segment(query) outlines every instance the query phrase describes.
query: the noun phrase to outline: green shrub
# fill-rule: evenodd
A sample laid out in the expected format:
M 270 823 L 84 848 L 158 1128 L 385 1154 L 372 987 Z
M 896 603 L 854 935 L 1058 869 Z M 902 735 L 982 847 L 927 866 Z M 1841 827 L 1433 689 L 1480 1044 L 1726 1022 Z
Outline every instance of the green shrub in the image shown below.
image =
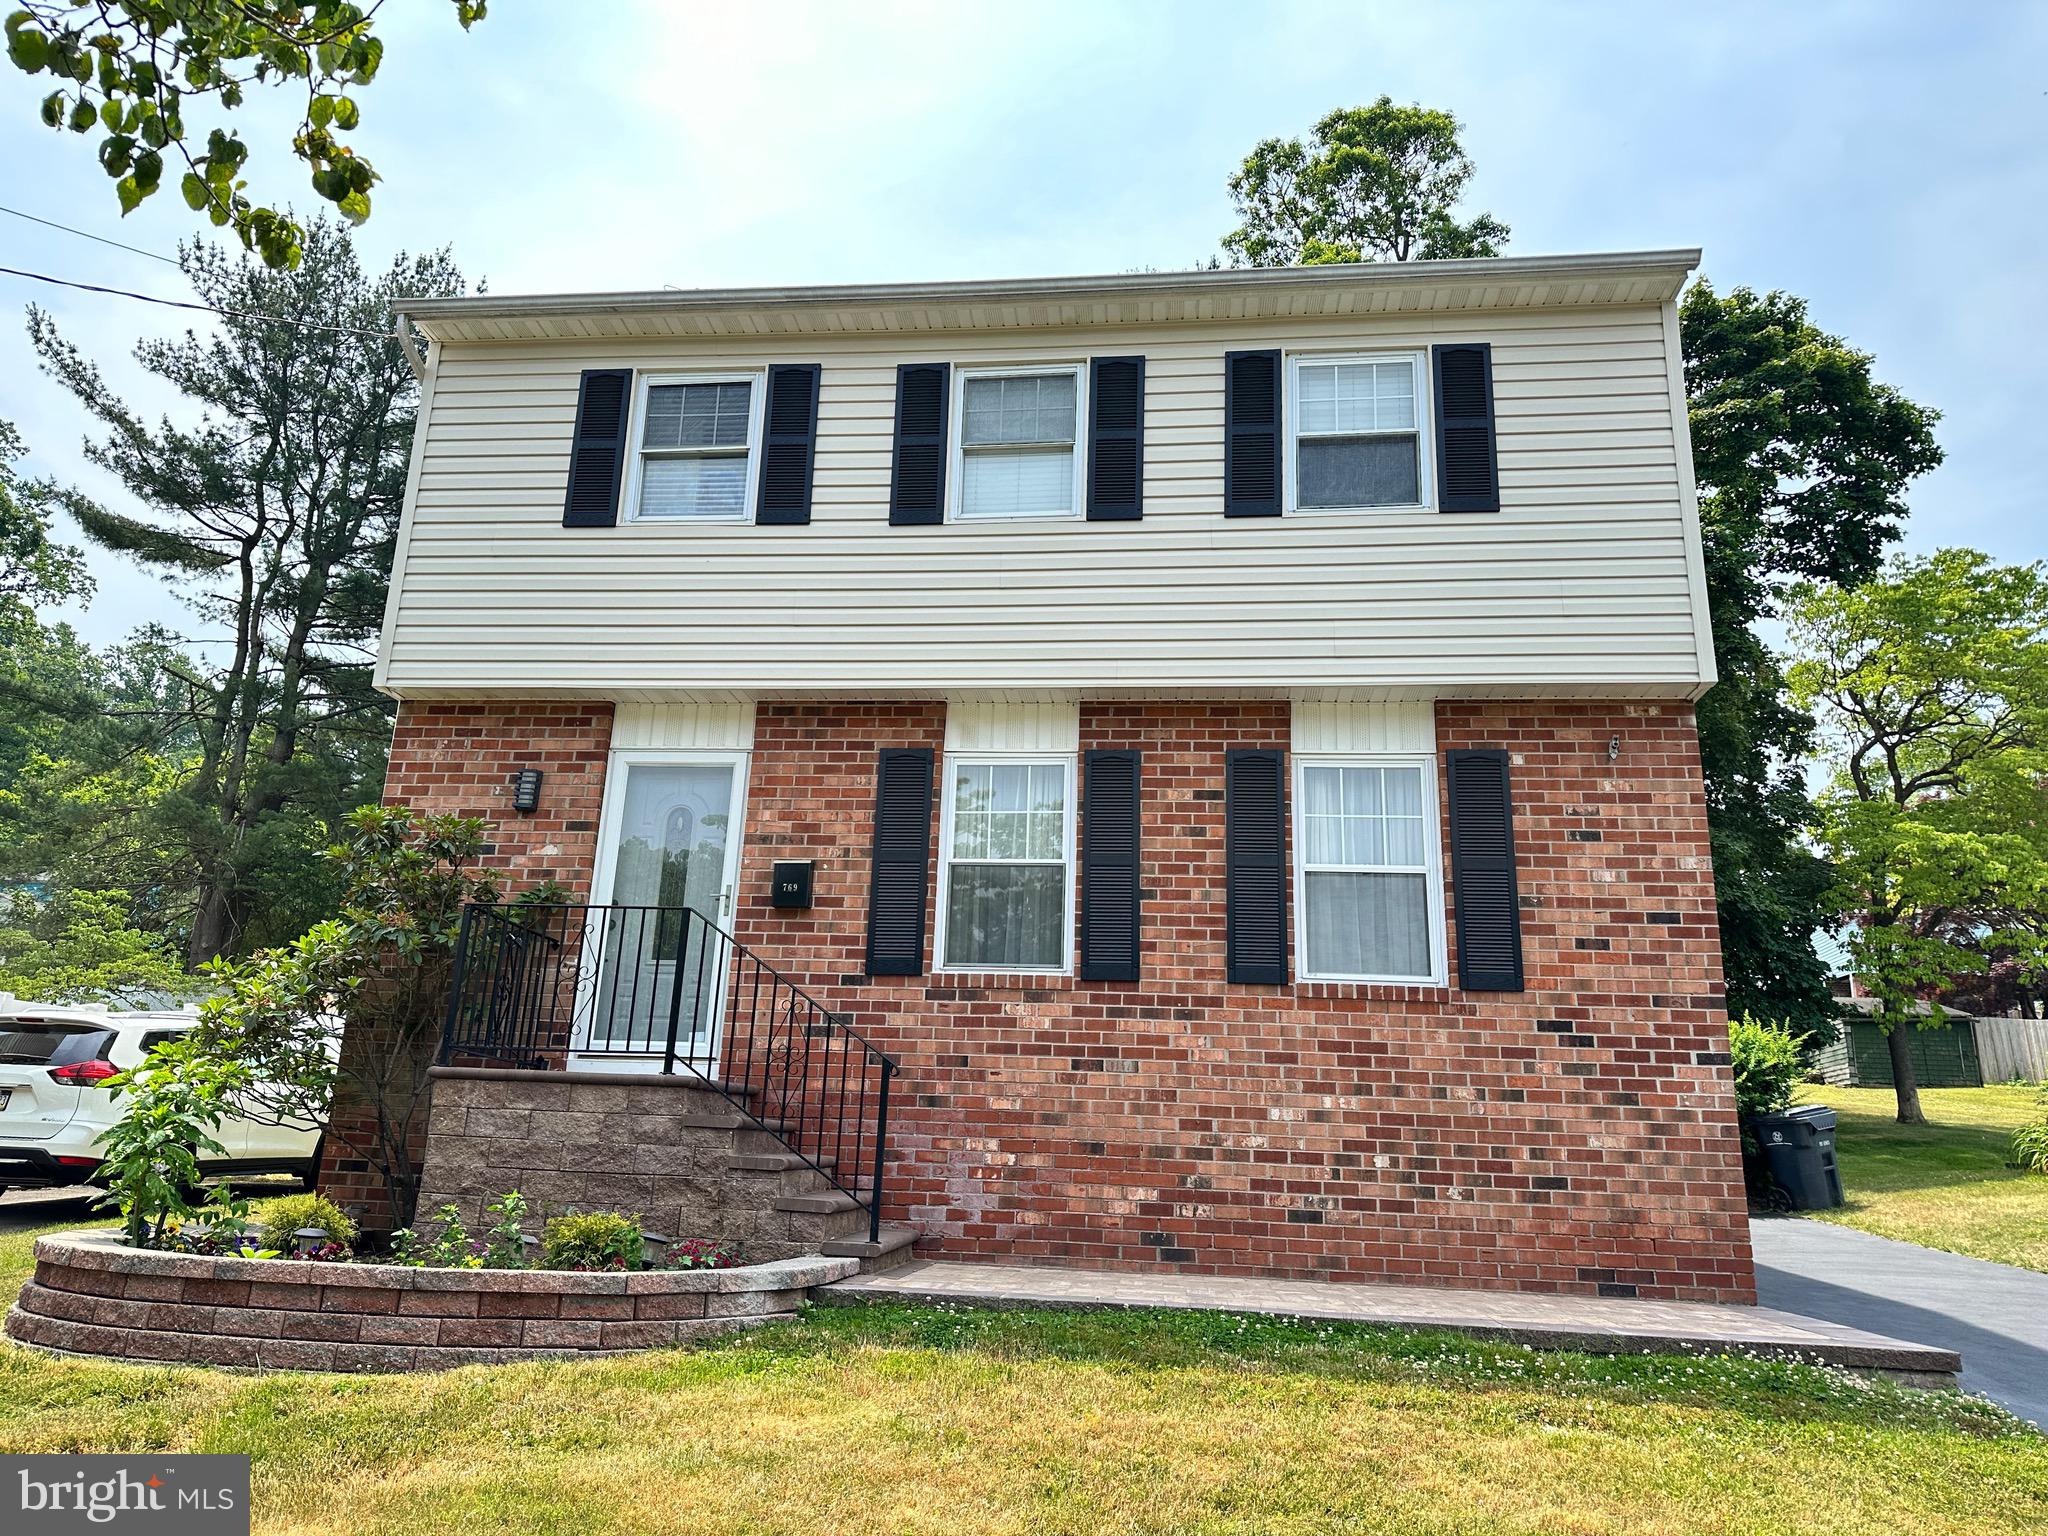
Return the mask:
M 389 1241 L 390 1262 L 411 1267 L 478 1269 L 485 1267 L 489 1246 L 487 1242 L 469 1237 L 457 1206 L 451 1202 L 443 1204 L 435 1214 L 441 1225 L 439 1235 L 429 1240 L 410 1227 L 401 1228 L 391 1233 Z
M 543 1267 L 551 1269 L 598 1271 L 626 1270 L 640 1267 L 643 1250 L 642 1230 L 639 1217 L 610 1212 L 570 1213 L 550 1219 L 544 1229 L 542 1249 Z
M 1730 1022 L 1730 1046 L 1737 1108 L 1742 1117 L 1778 1113 L 1790 1107 L 1796 1086 L 1805 1071 L 1798 1037 L 1782 1022 L 1757 1020 L 1747 1014 Z
M 138 1246 L 163 1246 L 170 1235 L 199 1214 L 200 1157 L 224 1157 L 227 1149 L 216 1139 L 233 1093 L 247 1084 L 247 1068 L 239 1062 L 201 1058 L 187 1035 L 158 1046 L 145 1065 L 109 1078 L 105 1089 L 124 1103 L 121 1119 L 97 1137 L 102 1163 L 94 1179 L 107 1191 L 96 1204 L 119 1207 L 128 1241 Z
M 519 1269 L 527 1266 L 524 1225 L 529 1215 L 529 1203 L 517 1190 L 503 1193 L 484 1207 L 484 1214 L 492 1220 L 486 1241 L 485 1267 L 493 1269 Z
M 344 1249 L 352 1249 L 359 1235 L 356 1225 L 333 1201 L 313 1192 L 272 1198 L 255 1207 L 251 1214 L 260 1225 L 260 1235 L 264 1246 L 286 1253 L 292 1253 L 294 1233 L 303 1228 L 321 1228 L 327 1232 L 331 1241 Z
M 2040 1099 L 2041 1117 L 2023 1126 L 2014 1133 L 2011 1145 L 2013 1165 L 2026 1171 L 2048 1174 L 2048 1091 Z

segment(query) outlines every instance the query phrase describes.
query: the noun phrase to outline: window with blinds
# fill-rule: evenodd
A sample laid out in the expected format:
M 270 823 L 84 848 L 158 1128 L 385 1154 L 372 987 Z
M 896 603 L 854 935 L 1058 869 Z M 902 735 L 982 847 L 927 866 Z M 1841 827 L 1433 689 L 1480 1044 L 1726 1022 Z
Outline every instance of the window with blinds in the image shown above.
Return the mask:
M 958 369 L 957 452 L 959 489 L 953 515 L 957 521 L 1074 516 L 1083 508 L 1078 449 L 1083 371 L 1078 365 L 1026 370 Z

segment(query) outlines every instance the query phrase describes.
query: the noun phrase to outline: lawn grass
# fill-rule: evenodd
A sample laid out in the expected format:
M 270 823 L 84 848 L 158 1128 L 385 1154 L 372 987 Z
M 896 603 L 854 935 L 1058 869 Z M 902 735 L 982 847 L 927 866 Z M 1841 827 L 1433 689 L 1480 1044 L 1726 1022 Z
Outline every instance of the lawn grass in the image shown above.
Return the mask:
M 1897 1124 L 1895 1096 L 1890 1088 L 1845 1088 L 1805 1084 L 1801 1101 L 1828 1105 L 1838 1111 L 1837 1156 L 1847 1202 L 1842 1209 L 1808 1214 L 1880 1235 L 2048 1273 L 2048 1177 L 2007 1167 L 2012 1131 L 2040 1114 L 2039 1090 L 2029 1087 L 1922 1089 L 1920 1095 L 1928 1126 L 1910 1127 Z
M 583 1363 L 492 1366 L 418 1377 L 255 1376 L 50 1359 L 12 1345 L 0 1349 L 0 1451 L 207 1450 L 253 1455 L 256 1530 L 272 1533 L 839 1532 L 1677 1532 L 1984 1533 L 2048 1527 L 2048 1443 L 1987 1404 L 1770 1362 L 1546 1354 L 1434 1333 L 1171 1313 L 1000 1313 L 893 1306 L 814 1309 L 801 1321 L 705 1348 Z M 28 1232 L 0 1235 L 0 1286 L 10 1291 L 27 1271 Z

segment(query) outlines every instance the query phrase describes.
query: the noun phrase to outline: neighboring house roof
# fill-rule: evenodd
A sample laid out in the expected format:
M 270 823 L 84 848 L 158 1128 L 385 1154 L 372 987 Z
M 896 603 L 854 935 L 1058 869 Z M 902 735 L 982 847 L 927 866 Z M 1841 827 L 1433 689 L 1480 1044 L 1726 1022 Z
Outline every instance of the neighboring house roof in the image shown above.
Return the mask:
M 391 306 L 436 341 L 473 341 L 650 335 L 692 336 L 1009 329 L 1393 313 L 1663 303 L 1673 300 L 1701 257 L 1697 247 L 1651 251 L 1037 278 L 903 283 L 394 299 Z

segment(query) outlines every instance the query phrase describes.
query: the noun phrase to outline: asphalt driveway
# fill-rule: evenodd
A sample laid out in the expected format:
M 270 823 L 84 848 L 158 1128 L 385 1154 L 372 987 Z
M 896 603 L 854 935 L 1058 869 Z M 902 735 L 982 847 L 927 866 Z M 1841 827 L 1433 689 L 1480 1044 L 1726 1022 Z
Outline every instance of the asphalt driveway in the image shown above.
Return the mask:
M 1991 1398 L 2038 1425 L 2048 1426 L 2048 1275 L 1931 1249 L 1817 1221 L 1772 1217 L 1751 1222 L 1760 1302 L 1767 1306 L 1960 1352 L 1963 1362 L 1962 1386 Z

